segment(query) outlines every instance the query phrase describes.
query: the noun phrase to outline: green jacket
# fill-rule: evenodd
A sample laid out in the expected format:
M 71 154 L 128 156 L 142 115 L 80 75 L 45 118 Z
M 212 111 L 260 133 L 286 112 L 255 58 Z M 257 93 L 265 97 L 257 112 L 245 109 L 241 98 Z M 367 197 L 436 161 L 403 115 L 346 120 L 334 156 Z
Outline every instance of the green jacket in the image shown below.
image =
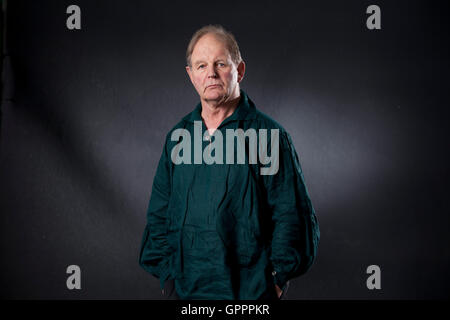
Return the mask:
M 194 121 L 202 121 L 202 134 L 206 131 L 201 115 L 201 103 L 168 133 L 154 180 L 147 213 L 147 221 L 142 240 L 139 262 L 144 269 L 160 279 L 162 289 L 167 278 L 175 279 L 175 289 L 181 299 L 271 299 L 276 298 L 274 284 L 283 287 L 289 279 L 300 276 L 310 268 L 316 256 L 320 235 L 318 223 L 305 184 L 298 157 L 289 134 L 276 122 L 268 116 L 257 110 L 245 92 L 241 90 L 241 99 L 233 114 L 224 120 L 218 128 L 225 138 L 227 129 L 279 129 L 279 171 L 272 175 L 260 175 L 261 163 L 249 164 L 248 155 L 244 164 L 228 164 L 224 159 L 223 164 L 190 163 L 174 164 L 171 157 L 172 149 L 180 142 L 171 140 L 173 130 L 181 128 L 188 129 L 193 138 Z M 203 141 L 202 150 L 211 142 Z

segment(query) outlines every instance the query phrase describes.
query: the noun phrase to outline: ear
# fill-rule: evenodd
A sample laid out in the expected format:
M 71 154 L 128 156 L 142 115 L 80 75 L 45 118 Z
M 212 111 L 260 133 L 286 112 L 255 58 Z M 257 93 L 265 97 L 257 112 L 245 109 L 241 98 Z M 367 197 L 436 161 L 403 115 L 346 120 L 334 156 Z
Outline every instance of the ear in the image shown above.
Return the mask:
M 191 81 L 193 84 L 192 75 L 192 71 L 190 67 L 188 66 L 185 67 Z
M 239 84 L 242 80 L 243 80 L 245 72 L 245 62 L 243 61 L 241 61 L 237 67 L 238 74 L 238 78 L 237 80 Z

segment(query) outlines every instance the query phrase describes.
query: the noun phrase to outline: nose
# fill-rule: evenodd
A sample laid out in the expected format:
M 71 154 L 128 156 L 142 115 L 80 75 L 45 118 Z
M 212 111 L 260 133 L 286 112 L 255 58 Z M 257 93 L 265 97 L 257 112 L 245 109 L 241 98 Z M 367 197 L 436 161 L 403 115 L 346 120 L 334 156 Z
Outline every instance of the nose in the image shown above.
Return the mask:
M 217 75 L 215 67 L 213 64 L 210 64 L 208 67 L 207 72 L 208 78 L 217 78 Z

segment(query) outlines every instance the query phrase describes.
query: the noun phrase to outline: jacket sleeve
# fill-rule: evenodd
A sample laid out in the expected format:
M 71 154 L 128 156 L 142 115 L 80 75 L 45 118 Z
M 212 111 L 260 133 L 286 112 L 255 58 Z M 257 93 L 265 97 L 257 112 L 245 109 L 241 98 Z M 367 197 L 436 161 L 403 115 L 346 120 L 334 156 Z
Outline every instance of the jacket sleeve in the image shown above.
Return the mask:
M 282 289 L 287 281 L 303 274 L 309 269 L 315 260 L 320 234 L 318 222 L 307 190 L 298 157 L 289 134 L 283 130 L 280 134 L 279 147 L 279 168 L 277 174 L 263 176 L 268 202 L 269 210 L 272 214 L 273 230 L 271 245 L 271 261 L 273 268 L 274 282 Z
M 161 156 L 153 182 L 152 191 L 147 212 L 147 222 L 142 239 L 139 260 L 140 265 L 147 271 L 156 277 L 160 279 L 161 288 L 164 288 L 165 281 L 169 278 L 170 272 L 170 255 L 171 251 L 167 238 L 167 212 L 171 191 L 171 182 L 170 159 L 167 150 L 167 144 L 166 142 Z

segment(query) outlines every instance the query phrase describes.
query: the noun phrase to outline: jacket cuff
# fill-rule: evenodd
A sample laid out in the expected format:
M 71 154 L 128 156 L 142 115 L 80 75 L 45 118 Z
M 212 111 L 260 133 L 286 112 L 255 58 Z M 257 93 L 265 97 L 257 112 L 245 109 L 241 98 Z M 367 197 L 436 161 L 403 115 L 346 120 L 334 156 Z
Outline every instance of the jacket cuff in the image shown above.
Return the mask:
M 276 271 L 273 271 L 272 274 L 274 280 L 274 284 L 275 284 L 281 289 L 284 291 L 286 285 L 288 280 L 289 280 L 287 274 L 280 273 Z
M 165 281 L 169 278 L 170 274 L 170 271 L 169 264 L 168 260 L 164 260 L 164 261 L 160 266 L 160 282 L 161 290 L 164 289 Z

